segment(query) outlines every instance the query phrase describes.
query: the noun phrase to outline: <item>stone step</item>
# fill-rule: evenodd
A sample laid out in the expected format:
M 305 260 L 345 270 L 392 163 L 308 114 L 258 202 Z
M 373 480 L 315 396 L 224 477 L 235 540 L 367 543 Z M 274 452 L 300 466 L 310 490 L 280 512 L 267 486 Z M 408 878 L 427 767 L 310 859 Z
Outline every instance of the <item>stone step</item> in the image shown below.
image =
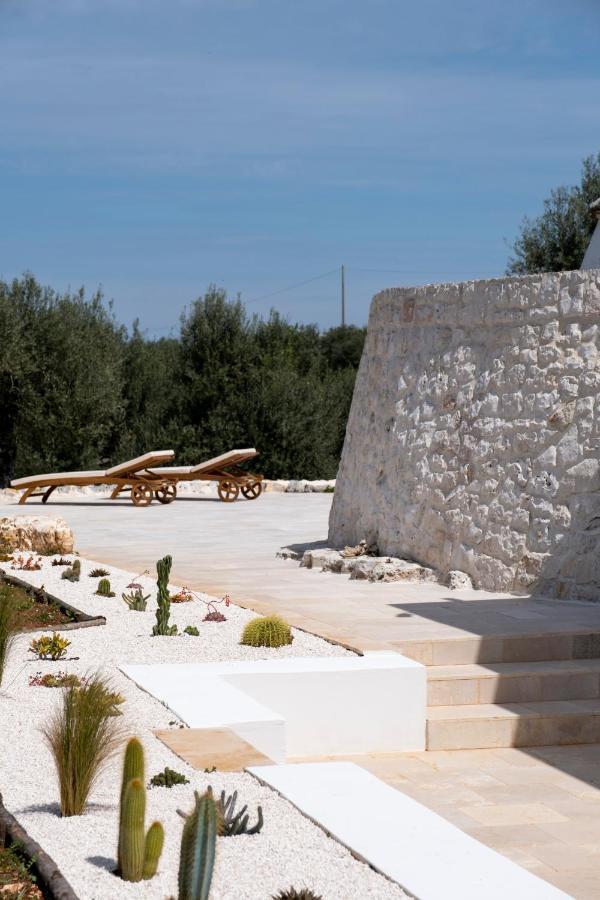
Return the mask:
M 524 631 L 512 634 L 472 635 L 464 634 L 445 639 L 394 641 L 393 646 L 402 654 L 427 666 L 440 666 L 505 662 L 538 661 L 600 658 L 600 630 L 578 629 L 569 629 L 555 632 Z
M 479 704 L 522 703 L 537 701 L 580 699 L 591 699 L 600 697 L 600 659 L 577 659 L 534 662 L 491 663 L 487 666 L 477 665 L 434 666 L 427 669 L 427 706 L 455 706 Z
M 448 750 L 600 743 L 600 699 L 596 699 L 534 702 L 515 704 L 484 704 L 457 706 L 434 706 L 427 709 L 427 750 Z

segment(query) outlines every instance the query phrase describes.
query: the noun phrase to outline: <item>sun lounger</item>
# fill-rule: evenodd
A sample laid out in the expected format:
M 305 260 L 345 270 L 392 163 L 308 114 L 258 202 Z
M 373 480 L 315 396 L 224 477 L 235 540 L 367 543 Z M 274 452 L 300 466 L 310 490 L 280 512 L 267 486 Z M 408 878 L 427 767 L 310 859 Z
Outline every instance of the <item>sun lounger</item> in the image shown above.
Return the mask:
M 181 481 L 216 481 L 218 485 L 218 495 L 223 502 L 233 502 L 238 498 L 240 491 L 246 499 L 256 499 L 261 495 L 263 476 L 247 472 L 241 468 L 241 464 L 257 455 L 257 451 L 253 448 L 233 450 L 194 466 L 151 468 L 152 474 L 160 478 L 166 478 L 177 483 Z
M 24 491 L 18 503 L 23 504 L 31 497 L 41 496 L 42 504 L 46 502 L 55 489 L 62 486 L 114 485 L 112 498 L 125 491 L 129 491 L 133 503 L 137 506 L 148 506 L 154 498 L 162 503 L 169 503 L 176 498 L 176 481 L 168 477 L 155 474 L 150 468 L 173 459 L 174 450 L 153 451 L 105 470 L 57 473 L 37 475 L 11 481 L 11 488 Z

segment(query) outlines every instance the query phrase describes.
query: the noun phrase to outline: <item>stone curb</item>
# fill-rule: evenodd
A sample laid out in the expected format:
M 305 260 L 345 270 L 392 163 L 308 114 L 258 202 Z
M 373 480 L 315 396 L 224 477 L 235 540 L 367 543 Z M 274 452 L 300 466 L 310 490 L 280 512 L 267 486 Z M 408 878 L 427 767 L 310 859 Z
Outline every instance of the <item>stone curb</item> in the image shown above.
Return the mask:
M 5 570 L 0 568 L 0 579 L 14 586 L 19 587 L 29 592 L 37 593 L 41 593 L 51 602 L 55 604 L 77 617 L 77 621 L 71 623 L 63 624 L 59 628 L 53 629 L 59 631 L 68 630 L 72 630 L 106 624 L 106 618 L 102 616 L 94 616 L 85 613 L 63 600 L 62 600 L 51 594 L 44 588 L 38 588 L 26 581 L 13 575 L 8 574 Z
M 19 846 L 31 861 L 40 881 L 41 885 L 51 900 L 79 900 L 73 889 L 59 869 L 54 861 L 35 840 L 33 840 L 3 804 L 2 796 L 0 793 L 0 846 L 5 846 L 7 836 L 11 842 Z

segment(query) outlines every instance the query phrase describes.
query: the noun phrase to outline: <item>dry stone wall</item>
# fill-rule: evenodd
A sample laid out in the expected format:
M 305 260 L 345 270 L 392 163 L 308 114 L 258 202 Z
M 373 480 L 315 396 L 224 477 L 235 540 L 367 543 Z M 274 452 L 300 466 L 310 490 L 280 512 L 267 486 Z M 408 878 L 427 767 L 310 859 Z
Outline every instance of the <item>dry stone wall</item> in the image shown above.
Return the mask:
M 330 520 L 329 544 L 338 547 L 364 540 L 377 543 L 380 553 L 412 559 L 445 573 L 457 569 L 469 573 L 476 587 L 507 591 L 538 591 L 550 596 L 600 600 L 600 269 L 382 291 L 373 298 L 366 343 L 357 379 Z

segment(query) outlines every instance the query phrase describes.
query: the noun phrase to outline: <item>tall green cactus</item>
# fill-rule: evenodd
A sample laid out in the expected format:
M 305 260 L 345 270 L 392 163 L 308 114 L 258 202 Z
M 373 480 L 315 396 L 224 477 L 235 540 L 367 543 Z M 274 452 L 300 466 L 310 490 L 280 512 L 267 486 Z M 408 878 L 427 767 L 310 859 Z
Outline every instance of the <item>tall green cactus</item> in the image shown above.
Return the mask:
M 156 562 L 157 574 L 157 585 L 158 589 L 156 617 L 157 623 L 153 628 L 153 635 L 173 635 L 177 633 L 177 625 L 169 626 L 170 606 L 170 597 L 168 589 L 168 584 L 172 561 L 172 557 L 168 555 Z
M 217 830 L 217 807 L 210 786 L 202 797 L 195 791 L 195 808 L 186 819 L 182 835 L 178 881 L 178 900 L 208 900 L 214 867 Z
M 145 820 L 146 792 L 144 784 L 144 761 L 143 748 L 138 738 L 132 738 L 127 745 L 124 761 L 121 791 L 118 854 L 118 871 L 123 880 L 135 882 L 153 877 L 156 872 L 164 841 L 164 832 L 161 824 L 154 821 L 145 835 Z

